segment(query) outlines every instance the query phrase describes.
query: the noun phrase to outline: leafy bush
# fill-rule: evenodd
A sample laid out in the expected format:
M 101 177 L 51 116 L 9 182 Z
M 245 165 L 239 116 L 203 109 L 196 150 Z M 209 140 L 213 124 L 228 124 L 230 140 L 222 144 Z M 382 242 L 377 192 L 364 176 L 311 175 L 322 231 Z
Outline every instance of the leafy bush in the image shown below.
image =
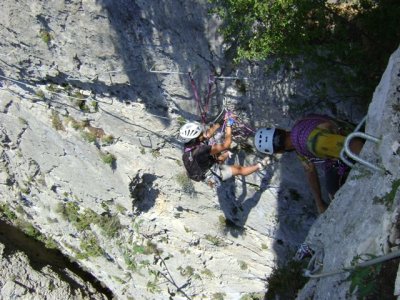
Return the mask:
M 99 216 L 95 221 L 97 224 L 102 230 L 104 234 L 108 237 L 115 237 L 118 233 L 121 228 L 122 227 L 119 219 L 116 215 L 112 216 L 104 215 L 106 216 Z
M 5 217 L 11 221 L 17 219 L 17 217 L 14 212 L 10 209 L 10 206 L 6 203 L 1 203 L 0 206 L 0 215 L 4 215 Z
M 93 233 L 89 233 L 81 242 L 80 245 L 82 252 L 78 253 L 77 256 L 78 259 L 86 259 L 89 257 L 95 257 L 104 255 L 104 251 L 100 246 L 97 238 Z
M 295 299 L 299 290 L 303 287 L 307 280 L 306 278 L 302 276 L 303 263 L 298 261 L 290 260 L 284 265 L 278 268 L 274 269 L 268 279 L 268 290 L 265 296 L 265 299 Z
M 176 180 L 178 184 L 181 188 L 184 193 L 191 195 L 195 194 L 195 189 L 193 183 L 189 177 L 187 176 L 186 172 L 183 172 L 176 175 Z
M 56 111 L 52 110 L 51 115 L 52 126 L 57 130 L 59 130 L 64 131 L 65 129 L 61 120 L 58 113 Z
M 393 293 L 400 259 L 399 258 L 366 267 L 355 267 L 347 278 L 348 281 L 350 281 L 349 298 L 357 297 L 357 299 L 394 299 Z M 356 256 L 352 262 L 352 266 L 357 266 L 360 262 L 361 256 Z M 367 260 L 376 258 L 376 255 L 366 254 Z
M 115 139 L 113 135 L 106 135 L 101 138 L 102 142 L 106 145 L 109 145 L 113 143 Z
M 278 58 L 277 62 L 281 65 L 295 58 L 298 64 L 302 62 L 307 66 L 308 71 L 306 75 L 313 83 L 321 82 L 321 79 L 330 78 L 329 84 L 342 94 L 352 98 L 368 102 L 381 76 L 390 55 L 398 46 L 400 38 L 400 17 L 400 7 L 397 0 L 361 0 L 333 3 L 327 0 L 316 1 L 304 0 L 273 1 L 257 0 L 243 0 L 239 1 L 225 0 L 210 0 L 214 5 L 212 12 L 220 16 L 224 22 L 222 32 L 237 60 L 245 59 L 260 60 L 272 57 Z
M 47 44 L 52 40 L 52 36 L 51 35 L 48 31 L 42 30 L 40 30 L 39 35 L 43 42 L 45 42 Z
M 110 153 L 105 153 L 101 152 L 101 158 L 104 163 L 109 165 L 113 168 L 114 168 L 116 161 L 116 156 Z
M 97 137 L 96 134 L 92 133 L 93 132 L 82 131 L 81 135 L 84 140 L 90 143 L 95 143 L 97 141 Z

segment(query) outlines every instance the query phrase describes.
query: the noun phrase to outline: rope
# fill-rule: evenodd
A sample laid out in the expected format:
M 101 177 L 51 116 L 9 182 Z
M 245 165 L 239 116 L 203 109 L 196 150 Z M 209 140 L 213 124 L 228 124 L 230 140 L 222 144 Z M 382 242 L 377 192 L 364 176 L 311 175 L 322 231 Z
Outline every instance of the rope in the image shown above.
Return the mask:
M 303 277 L 316 278 L 321 278 L 325 277 L 332 276 L 343 273 L 350 272 L 357 268 L 362 268 L 381 263 L 388 260 L 395 258 L 400 257 L 400 250 L 398 250 L 385 255 L 384 255 L 359 264 L 348 268 L 344 268 L 340 270 L 336 270 L 334 271 L 317 274 L 312 274 L 312 271 L 308 270 L 309 269 L 305 270 L 304 271 Z

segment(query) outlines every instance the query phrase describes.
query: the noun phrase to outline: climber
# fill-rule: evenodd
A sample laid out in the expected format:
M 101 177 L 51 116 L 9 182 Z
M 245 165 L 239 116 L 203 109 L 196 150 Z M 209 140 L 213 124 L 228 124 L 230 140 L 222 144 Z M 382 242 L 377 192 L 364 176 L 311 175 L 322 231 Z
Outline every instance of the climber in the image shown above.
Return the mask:
M 291 151 L 296 151 L 305 169 L 315 202 L 319 213 L 323 213 L 328 208 L 322 198 L 320 184 L 317 171 L 314 162 L 322 160 L 325 164 L 325 175 L 326 187 L 331 201 L 335 193 L 344 182 L 348 173 L 348 169 L 339 160 L 346 136 L 353 130 L 352 124 L 326 116 L 313 114 L 305 117 L 296 122 L 291 131 L 287 131 L 277 128 L 261 128 L 256 131 L 254 138 L 255 147 L 259 151 L 265 154 L 281 153 Z M 363 140 L 359 139 L 351 139 L 350 148 L 354 154 L 358 154 L 361 150 L 363 146 Z
M 263 169 L 268 164 L 269 160 L 268 156 L 263 160 L 253 165 L 248 166 L 234 165 L 228 165 L 224 164 L 225 160 L 231 156 L 230 148 L 232 140 L 232 131 L 231 127 L 235 122 L 234 116 L 226 117 L 224 141 L 212 143 L 211 141 L 216 135 L 217 130 L 220 128 L 221 124 L 214 124 L 207 130 L 200 124 L 196 122 L 189 122 L 182 126 L 180 130 L 180 137 L 184 145 L 184 153 L 182 157 L 189 178 L 196 181 L 204 181 L 212 186 L 217 185 L 221 182 L 238 175 L 246 176 Z

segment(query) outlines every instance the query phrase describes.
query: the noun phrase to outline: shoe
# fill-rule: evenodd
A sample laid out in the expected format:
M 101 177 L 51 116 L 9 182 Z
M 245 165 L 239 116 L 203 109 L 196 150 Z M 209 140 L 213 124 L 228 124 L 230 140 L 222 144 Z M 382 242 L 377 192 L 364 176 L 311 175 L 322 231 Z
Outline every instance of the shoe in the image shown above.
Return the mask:
M 298 249 L 294 257 L 294 260 L 299 261 L 300 261 L 307 257 L 311 257 L 314 255 L 314 251 L 305 243 L 302 243 Z

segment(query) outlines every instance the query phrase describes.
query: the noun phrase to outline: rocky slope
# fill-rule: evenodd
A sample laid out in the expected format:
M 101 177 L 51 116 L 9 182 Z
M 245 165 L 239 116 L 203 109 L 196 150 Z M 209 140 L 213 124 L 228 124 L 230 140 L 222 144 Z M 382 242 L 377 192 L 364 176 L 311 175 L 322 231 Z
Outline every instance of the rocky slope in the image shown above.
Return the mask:
M 0 57 L 0 150 L 0 188 L 2 209 L 16 225 L 24 229 L 32 227 L 41 233 L 40 239 L 55 245 L 67 256 L 75 260 L 100 281 L 118 298 L 164 299 L 170 295 L 186 298 L 215 297 L 234 299 L 266 290 L 265 279 L 278 262 L 290 255 L 305 238 L 308 230 L 316 218 L 316 212 L 299 163 L 292 154 L 276 160 L 272 169 L 246 178 L 237 178 L 216 189 L 187 180 L 180 159 L 182 146 L 176 138 L 179 126 L 185 120 L 199 119 L 196 102 L 186 72 L 192 71 L 198 88 L 203 96 L 210 69 L 224 76 L 239 77 L 243 80 L 219 79 L 212 99 L 211 108 L 224 102 L 253 127 L 275 124 L 288 128 L 302 111 L 292 110 L 311 94 L 304 87 L 298 70 L 287 68 L 267 76 L 264 70 L 268 65 L 242 65 L 236 68 L 224 60 L 225 50 L 217 31 L 219 20 L 207 15 L 207 1 L 124 1 L 74 1 L 34 2 L 2 1 L 0 19 L 1 52 Z M 255 154 L 237 150 L 232 161 L 248 164 L 259 160 Z M 41 278 L 33 280 L 35 289 L 41 290 Z M 331 209 L 318 222 L 328 219 Z
M 399 109 L 400 93 L 400 48 L 391 57 L 387 68 L 373 96 L 372 102 L 369 108 L 365 131 L 369 135 L 379 138 L 379 144 L 367 141 L 361 153 L 361 157 L 381 168 L 381 172 L 371 170 L 358 164 L 353 168 L 345 185 L 339 190 L 329 208 L 314 224 L 311 228 L 306 241 L 317 251 L 323 251 L 324 255 L 320 259 L 323 266 L 320 273 L 326 273 L 343 270 L 372 257 L 385 255 L 399 250 L 400 242 L 399 211 L 400 195 L 399 191 L 400 169 L 400 125 L 400 113 Z M 310 280 L 299 296 L 299 299 L 346 299 L 350 297 L 349 288 L 351 280 L 346 280 L 350 273 L 347 272 L 331 276 Z M 400 278 L 397 274 L 396 286 L 394 292 L 399 297 Z M 386 274 L 384 281 L 389 282 L 394 280 L 393 275 Z

